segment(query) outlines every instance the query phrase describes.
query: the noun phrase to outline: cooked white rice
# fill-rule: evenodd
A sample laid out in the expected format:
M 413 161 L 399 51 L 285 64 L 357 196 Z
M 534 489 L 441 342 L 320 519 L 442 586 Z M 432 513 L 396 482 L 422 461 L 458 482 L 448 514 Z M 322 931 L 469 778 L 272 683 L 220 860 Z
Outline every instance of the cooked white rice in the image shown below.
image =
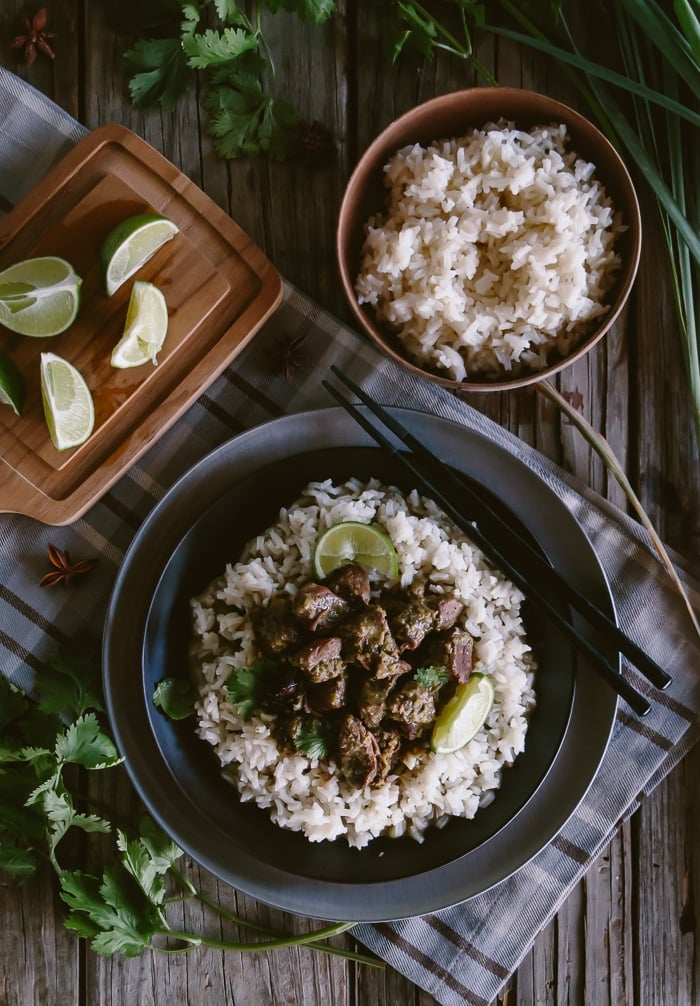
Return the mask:
M 457 380 L 472 376 L 500 377 L 544 368 L 554 351 L 565 357 L 590 330 L 593 322 L 608 310 L 604 302 L 621 262 L 613 247 L 622 225 L 601 183 L 594 176 L 595 167 L 568 149 L 565 125 L 538 126 L 526 133 L 502 121 L 469 131 L 464 137 L 439 141 L 425 148 L 418 144 L 401 148 L 385 166 L 385 184 L 389 190 L 387 211 L 368 221 L 356 291 L 359 303 L 371 305 L 379 319 L 395 331 L 412 360 Z
M 510 582 L 487 565 L 482 555 L 432 502 L 413 492 L 407 498 L 394 488 L 353 480 L 338 486 L 329 481 L 310 484 L 291 508 L 281 510 L 277 523 L 248 544 L 240 561 L 227 566 L 225 574 L 191 602 L 195 629 L 191 655 L 200 695 L 197 706 L 199 736 L 214 746 L 226 778 L 236 785 L 242 801 L 256 801 L 282 827 L 303 832 L 310 841 L 334 840 L 343 835 L 351 846 L 362 847 L 377 835 L 410 835 L 420 841 L 429 824 L 444 825 L 451 816 L 470 818 L 491 799 L 500 784 L 502 771 L 524 748 L 528 714 L 534 703 L 533 679 L 534 665 L 519 612 L 522 595 Z M 474 636 L 474 670 L 490 675 L 495 687 L 495 702 L 484 728 L 459 753 L 411 755 L 379 786 L 357 789 L 347 783 L 336 766 L 300 755 L 282 756 L 271 730 L 274 717 L 264 714 L 241 718 L 227 699 L 226 683 L 234 669 L 249 666 L 256 655 L 249 613 L 277 594 L 292 593 L 313 578 L 311 561 L 314 545 L 320 530 L 347 519 L 380 525 L 396 547 L 402 585 L 408 585 L 417 577 L 426 582 L 429 593 L 455 595 L 466 605 L 459 623 Z

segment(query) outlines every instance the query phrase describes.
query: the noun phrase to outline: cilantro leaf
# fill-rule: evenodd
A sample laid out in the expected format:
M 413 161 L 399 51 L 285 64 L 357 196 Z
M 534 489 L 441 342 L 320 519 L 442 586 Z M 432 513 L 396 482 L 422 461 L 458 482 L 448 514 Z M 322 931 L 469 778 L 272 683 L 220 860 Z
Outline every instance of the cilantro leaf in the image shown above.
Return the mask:
M 122 56 L 128 69 L 133 75 L 127 84 L 134 104 L 141 107 L 158 104 L 167 109 L 174 107 L 178 99 L 185 94 L 190 84 L 191 74 L 187 59 L 180 40 L 175 38 L 141 39 Z
M 151 817 L 146 815 L 142 820 L 140 826 L 140 837 L 159 871 L 165 873 L 183 856 L 183 852 L 176 843 L 171 840 L 155 822 Z
M 10 763 L 25 762 L 30 763 L 40 768 L 45 765 L 52 757 L 52 753 L 49 749 L 41 747 L 26 746 L 18 748 L 12 747 L 0 746 L 0 763 L 6 764 Z
M 202 17 L 201 11 L 198 3 L 194 2 L 182 2 L 181 5 L 183 20 L 180 26 L 181 33 L 185 35 L 195 31 Z
M 37 859 L 33 850 L 19 847 L 2 842 L 0 842 L 0 870 L 4 871 L 16 881 L 21 883 L 37 871 Z
M 109 822 L 95 815 L 87 815 L 77 812 L 74 807 L 72 797 L 67 791 L 59 792 L 48 790 L 43 793 L 43 805 L 44 811 L 50 823 L 48 836 L 50 857 L 55 866 L 60 870 L 55 856 L 56 848 L 71 827 L 76 827 L 88 833 L 108 833 L 112 830 Z
M 171 719 L 176 720 L 184 719 L 194 714 L 194 704 L 196 697 L 196 692 L 191 683 L 185 680 L 166 677 L 159 682 L 154 690 L 152 697 L 153 702 L 166 715 Z
M 266 686 L 266 681 L 278 670 L 278 666 L 274 661 L 264 658 L 259 658 L 253 661 L 249 668 L 242 668 L 234 671 L 227 682 L 228 700 L 236 707 L 236 711 L 239 716 L 247 717 L 256 708 L 261 704 Z
M 443 666 L 430 666 L 418 668 L 414 674 L 414 680 L 423 687 L 436 689 L 441 687 L 449 681 L 450 676 L 448 670 Z
M 224 22 L 228 22 L 235 21 L 240 15 L 237 0 L 214 0 L 214 4 L 218 17 Z
M 0 831 L 4 833 L 4 837 L 12 836 L 21 840 L 26 844 L 30 841 L 39 841 L 44 837 L 45 825 L 44 815 L 40 808 L 27 805 L 27 798 L 36 782 L 36 774 L 30 766 L 22 765 L 0 776 Z
M 162 904 L 165 893 L 165 882 L 164 877 L 183 854 L 181 849 L 156 825 L 152 818 L 145 816 L 141 822 L 139 838 L 130 840 L 122 830 L 117 832 L 117 845 L 122 854 L 122 862 L 127 871 L 132 875 L 148 898 L 155 904 Z
M 268 5 L 271 10 L 276 12 L 282 9 L 297 16 L 300 20 L 319 24 L 328 20 L 336 12 L 336 5 L 335 0 L 268 0 Z
M 227 683 L 228 700 L 236 707 L 237 716 L 248 717 L 259 704 L 259 691 L 257 674 L 253 668 L 244 668 L 236 671 L 232 674 Z
M 60 897 L 72 909 L 66 921 L 67 927 L 91 938 L 91 946 L 98 954 L 107 955 L 119 952 L 127 956 L 137 956 L 150 945 L 150 938 L 165 925 L 160 911 L 152 905 L 133 879 L 121 865 L 104 869 L 102 880 L 79 871 L 62 871 Z
M 295 733 L 293 740 L 296 748 L 300 753 L 311 759 L 322 759 L 327 757 L 330 737 L 330 723 L 320 718 L 312 718 L 299 727 Z
M 275 159 L 282 160 L 286 154 L 297 118 L 290 106 L 265 94 L 259 81 L 249 73 L 228 74 L 228 86 L 214 87 L 205 101 L 205 106 L 212 114 L 209 129 L 215 139 L 215 146 L 220 156 L 227 158 L 247 157 L 267 153 Z
M 117 831 L 117 845 L 122 855 L 121 859 L 125 868 L 137 882 L 146 896 L 153 902 L 157 904 L 162 904 L 165 894 L 165 884 L 162 873 L 156 869 L 147 849 L 140 839 L 129 840 L 123 831 Z
M 242 27 L 226 27 L 220 31 L 209 29 L 202 33 L 194 33 L 182 37 L 182 47 L 187 57 L 187 65 L 194 69 L 204 69 L 228 63 L 247 52 L 257 50 L 259 43 L 258 36 Z
M 74 718 L 89 710 L 104 711 L 101 697 L 100 665 L 99 656 L 94 650 L 76 646 L 71 648 L 63 647 L 54 652 L 46 666 L 38 670 L 35 676 L 36 688 L 40 695 L 38 706 L 42 712 Z
M 113 766 L 122 761 L 112 740 L 101 731 L 99 723 L 94 713 L 90 712 L 80 717 L 56 738 L 56 757 L 61 761 L 79 764 L 89 769 L 95 769 Z

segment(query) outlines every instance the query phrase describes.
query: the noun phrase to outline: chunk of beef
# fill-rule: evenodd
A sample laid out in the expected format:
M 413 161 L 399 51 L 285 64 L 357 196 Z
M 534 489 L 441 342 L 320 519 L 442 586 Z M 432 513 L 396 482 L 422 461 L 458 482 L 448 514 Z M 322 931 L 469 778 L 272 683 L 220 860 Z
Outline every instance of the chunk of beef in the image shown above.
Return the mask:
M 381 651 L 375 654 L 371 661 L 371 671 L 374 677 L 380 680 L 390 679 L 394 679 L 411 671 L 412 669 L 411 664 L 401 659 L 398 652 L 391 652 Z
M 412 679 L 405 683 L 390 699 L 387 709 L 387 716 L 396 723 L 400 732 L 411 741 L 427 732 L 432 725 L 436 717 L 435 691 L 420 684 Z
M 349 609 L 348 602 L 323 585 L 311 582 L 302 587 L 292 601 L 292 610 L 295 617 L 312 631 L 323 631 L 345 616 Z
M 396 644 L 390 631 L 385 610 L 379 604 L 372 604 L 346 619 L 337 631 L 342 640 L 342 655 L 349 662 L 357 663 L 366 670 L 371 670 L 381 654 L 397 654 Z
M 464 605 L 461 601 L 454 597 L 445 597 L 437 596 L 430 602 L 435 611 L 435 621 L 434 628 L 438 631 L 446 630 L 451 628 L 455 625 L 457 620 L 464 610 Z
M 288 657 L 290 663 L 304 672 L 313 683 L 321 683 L 337 677 L 341 674 L 345 666 L 344 662 L 341 658 L 341 641 L 339 637 L 328 637 L 307 644 Z
M 372 783 L 377 777 L 379 757 L 379 747 L 376 739 L 370 730 L 357 718 L 349 714 L 343 719 L 338 738 L 339 763 L 344 776 L 353 785 L 363 787 Z
M 343 670 L 340 675 L 329 680 L 311 686 L 308 693 L 308 700 L 313 709 L 319 712 L 324 712 L 341 709 L 345 706 L 347 699 L 348 674 Z
M 431 664 L 445 667 L 449 674 L 459 683 L 465 683 L 471 675 L 473 651 L 473 639 L 469 633 L 457 626 L 447 631 L 433 634 L 428 640 L 426 645 L 421 651 L 421 660 L 427 665 Z
M 357 701 L 357 710 L 360 718 L 367 727 L 373 729 L 379 726 L 386 714 L 386 702 L 394 684 L 393 679 L 385 679 L 369 678 L 363 684 L 360 690 Z
M 370 603 L 371 595 L 369 574 L 365 569 L 358 565 L 350 563 L 340 566 L 330 574 L 324 582 L 332 590 L 341 597 L 351 603 L 360 602 L 365 605 Z
M 256 641 L 259 648 L 265 655 L 275 657 L 298 645 L 302 638 L 302 631 L 293 614 L 290 602 L 284 598 L 272 598 L 267 606 L 255 612 L 252 617 Z
M 400 650 L 415 650 L 435 626 L 436 618 L 436 611 L 420 598 L 416 598 L 411 601 L 399 612 L 392 617 L 390 625 L 392 633 Z
M 378 772 L 376 782 L 381 782 L 385 780 L 395 765 L 401 752 L 402 744 L 400 735 L 397 730 L 387 729 L 382 729 L 374 732 L 379 747 Z

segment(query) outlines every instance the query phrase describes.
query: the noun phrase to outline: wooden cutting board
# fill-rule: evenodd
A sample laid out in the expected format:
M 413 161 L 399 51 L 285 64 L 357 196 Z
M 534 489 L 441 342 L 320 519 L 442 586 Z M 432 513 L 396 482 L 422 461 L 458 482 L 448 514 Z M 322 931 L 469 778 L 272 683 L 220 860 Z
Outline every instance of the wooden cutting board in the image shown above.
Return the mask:
M 0 325 L 0 348 L 12 357 L 26 379 L 27 401 L 19 418 L 8 407 L 0 406 L 0 511 L 26 514 L 48 524 L 67 524 L 77 519 L 154 443 L 238 354 L 277 307 L 282 297 L 282 279 L 260 249 L 205 193 L 146 142 L 125 127 L 108 124 L 85 137 L 0 223 L 0 270 L 31 256 L 56 255 L 68 260 L 83 279 L 81 307 L 76 321 L 64 334 L 42 340 L 13 334 Z M 83 446 L 64 452 L 55 451 L 47 430 L 40 396 L 39 355 L 47 350 L 73 363 L 86 379 L 94 399 L 96 420 L 94 432 Z M 133 214 L 156 212 L 175 222 L 181 231 L 111 297 L 106 296 L 100 262 L 101 244 L 114 226 Z M 110 354 L 122 333 L 133 280 L 148 280 L 164 291 L 169 313 L 168 335 L 156 366 L 149 364 L 123 371 L 110 367 Z

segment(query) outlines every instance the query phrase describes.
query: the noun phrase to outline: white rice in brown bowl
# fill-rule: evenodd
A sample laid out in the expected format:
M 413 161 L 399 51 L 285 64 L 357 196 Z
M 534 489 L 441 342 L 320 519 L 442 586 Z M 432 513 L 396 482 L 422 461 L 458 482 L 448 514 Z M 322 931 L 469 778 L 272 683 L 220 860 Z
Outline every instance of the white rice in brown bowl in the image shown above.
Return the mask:
M 623 227 L 592 165 L 569 148 L 566 125 L 550 124 L 524 131 L 501 119 L 457 138 L 403 147 L 386 163 L 387 210 L 367 222 L 360 269 L 355 286 L 358 303 L 372 307 L 378 319 L 395 332 L 413 362 L 458 381 L 473 378 L 494 378 L 541 370 L 551 363 L 553 353 L 565 358 L 582 340 L 608 310 L 605 299 L 622 264 L 614 245 Z
M 452 817 L 471 818 L 494 797 L 504 770 L 524 748 L 529 715 L 535 703 L 533 681 L 536 669 L 520 613 L 522 594 L 500 574 L 432 502 L 411 491 L 407 496 L 374 480 L 364 484 L 354 479 L 337 486 L 330 481 L 309 484 L 299 499 L 280 512 L 277 522 L 247 545 L 240 560 L 227 566 L 224 574 L 191 602 L 195 630 L 190 659 L 200 695 L 197 704 L 198 736 L 213 746 L 225 776 L 237 789 L 241 799 L 265 808 L 280 827 L 302 832 L 312 842 L 344 838 L 351 847 L 362 848 L 375 837 L 408 835 L 420 841 L 429 825 L 443 826 Z M 391 539 L 397 552 L 402 587 L 422 578 L 429 593 L 454 595 L 465 604 L 460 623 L 474 638 L 473 670 L 489 675 L 495 687 L 495 701 L 484 727 L 464 748 L 454 754 L 410 753 L 378 786 L 352 787 L 333 762 L 280 752 L 272 730 L 274 718 L 263 712 L 241 718 L 229 700 L 226 683 L 234 671 L 249 666 L 257 655 L 250 613 L 277 595 L 292 594 L 313 578 L 312 557 L 318 534 L 329 526 L 348 520 L 378 524 Z

